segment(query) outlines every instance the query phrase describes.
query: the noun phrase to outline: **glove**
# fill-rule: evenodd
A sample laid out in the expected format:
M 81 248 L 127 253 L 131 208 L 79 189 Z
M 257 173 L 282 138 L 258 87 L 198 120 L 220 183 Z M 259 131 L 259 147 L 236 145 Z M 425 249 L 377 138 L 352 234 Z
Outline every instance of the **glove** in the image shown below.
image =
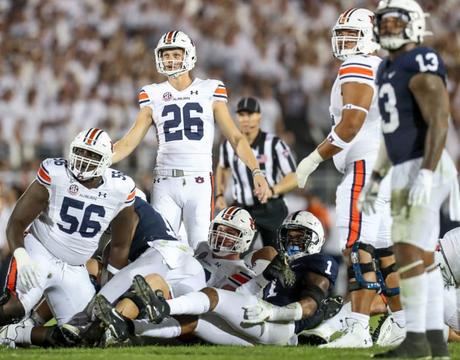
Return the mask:
M 375 176 L 371 176 L 370 180 L 368 182 L 363 188 L 359 196 L 358 201 L 358 210 L 368 215 L 375 213 L 375 203 L 379 192 L 380 182 Z
M 13 254 L 16 261 L 17 267 L 17 278 L 18 284 L 21 290 L 27 292 L 32 289 L 40 286 L 40 276 L 38 266 L 29 256 L 25 248 L 21 247 L 15 250 Z
M 273 305 L 261 299 L 259 299 L 257 304 L 245 307 L 243 307 L 244 313 L 244 318 L 243 323 L 248 324 L 259 324 L 264 322 L 270 319 L 272 312 Z
M 265 269 L 262 274 L 265 279 L 270 281 L 274 280 L 278 280 L 284 288 L 290 288 L 294 286 L 296 281 L 296 276 L 290 267 L 286 256 L 282 250 L 276 256 Z
M 304 188 L 306 184 L 308 178 L 310 174 L 314 172 L 321 162 L 324 160 L 317 150 L 314 151 L 300 162 L 297 167 L 296 172 L 297 182 L 299 188 Z
M 273 305 L 261 299 L 259 299 L 257 304 L 246 307 L 243 307 L 244 311 L 244 318 L 243 322 L 247 324 L 258 324 L 262 323 L 266 321 L 281 322 L 287 322 L 294 321 L 302 319 L 303 313 L 303 309 L 299 302 L 294 302 L 285 306 L 279 306 Z
M 421 169 L 418 174 L 412 186 L 409 191 L 408 200 L 408 204 L 412 206 L 416 206 L 421 205 L 428 204 L 430 200 L 433 181 L 433 171 L 426 169 Z

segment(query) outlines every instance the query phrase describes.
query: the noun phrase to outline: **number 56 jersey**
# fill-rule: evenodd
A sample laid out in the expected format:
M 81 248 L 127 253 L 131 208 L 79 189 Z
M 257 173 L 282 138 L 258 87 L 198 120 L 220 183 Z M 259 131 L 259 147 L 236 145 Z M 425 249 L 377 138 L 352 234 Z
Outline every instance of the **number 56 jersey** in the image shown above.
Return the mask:
M 43 161 L 37 173 L 36 180 L 48 190 L 49 194 L 48 206 L 32 224 L 29 231 L 39 240 L 48 251 L 56 257 L 71 265 L 84 265 L 97 248 L 100 236 L 108 227 L 113 218 L 124 208 L 133 204 L 135 199 L 135 185 L 132 179 L 118 171 L 108 168 L 102 176 L 102 182 L 99 187 L 91 189 L 86 188 L 83 184 L 76 180 L 68 168 L 67 161 L 63 159 L 54 159 L 50 158 Z
M 156 169 L 180 169 L 188 171 L 205 172 L 212 172 L 212 148 L 214 135 L 213 101 L 222 101 L 227 102 L 227 90 L 221 81 L 209 79 L 205 80 L 195 78 L 190 86 L 180 92 L 167 81 L 157 84 L 145 85 L 139 93 L 139 104 L 141 108 L 147 106 L 152 109 L 153 124 L 155 125 L 159 147 L 156 162 Z

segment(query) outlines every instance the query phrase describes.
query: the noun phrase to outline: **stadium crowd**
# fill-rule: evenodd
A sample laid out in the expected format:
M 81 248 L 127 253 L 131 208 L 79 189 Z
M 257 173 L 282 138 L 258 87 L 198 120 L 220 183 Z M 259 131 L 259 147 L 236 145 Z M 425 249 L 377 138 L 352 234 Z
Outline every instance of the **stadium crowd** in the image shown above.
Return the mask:
M 153 50 L 160 35 L 169 29 L 181 29 L 191 35 L 197 45 L 198 62 L 193 74 L 198 77 L 222 79 L 229 89 L 232 108 L 240 96 L 257 95 L 263 110 L 262 129 L 278 133 L 290 146 L 300 159 L 309 153 L 329 130 L 329 92 L 336 73 L 337 64 L 331 55 L 330 30 L 341 10 L 353 6 L 374 9 L 379 1 L 321 0 L 290 1 L 286 0 L 174 0 L 170 1 L 144 0 L 16 0 L 0 0 L 0 52 L 5 55 L 0 58 L 0 193 L 0 230 L 2 234 L 10 211 L 15 201 L 33 177 L 41 159 L 66 154 L 70 140 L 83 128 L 102 127 L 116 140 L 131 126 L 138 108 L 136 100 L 139 88 L 143 84 L 162 81 L 154 66 Z M 426 42 L 439 51 L 447 66 L 453 123 L 449 144 L 451 152 L 458 164 L 460 153 L 458 138 L 460 123 L 460 3 L 453 0 L 420 1 L 421 5 L 431 13 L 430 26 L 436 37 Z M 155 148 L 155 136 L 149 133 L 143 146 L 122 165 L 146 190 L 150 189 L 153 152 Z M 0 236 L 1 254 L 5 253 L 6 239 Z

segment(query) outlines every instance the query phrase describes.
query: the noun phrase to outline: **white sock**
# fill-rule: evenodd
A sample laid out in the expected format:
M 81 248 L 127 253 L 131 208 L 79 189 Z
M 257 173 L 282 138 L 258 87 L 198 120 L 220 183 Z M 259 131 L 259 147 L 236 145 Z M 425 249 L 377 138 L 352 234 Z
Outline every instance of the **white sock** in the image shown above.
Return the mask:
M 249 346 L 253 346 L 253 344 L 243 338 L 238 336 L 236 332 L 231 329 L 223 320 L 216 317 L 212 317 L 212 319 L 208 317 L 206 320 L 200 318 L 198 321 L 197 326 L 195 330 L 195 335 L 204 340 L 210 343 L 220 345 L 230 345 Z M 214 324 L 215 320 L 217 322 Z
M 426 330 L 426 310 L 428 286 L 426 273 L 425 273 L 412 277 L 400 280 L 401 300 L 405 314 L 407 331 L 410 332 L 424 333 Z M 442 297 L 442 290 L 441 295 Z
M 170 315 L 180 315 L 184 314 L 191 315 L 199 315 L 205 313 L 209 311 L 210 305 L 210 301 L 208 297 L 205 293 L 198 291 L 200 292 L 191 292 L 173 299 L 167 300 L 170 307 Z
M 406 323 L 404 310 L 398 310 L 400 311 L 396 311 L 391 314 L 396 324 L 397 324 L 402 328 L 406 326 Z
M 134 327 L 136 335 L 140 336 L 144 336 L 158 338 L 173 338 L 178 337 L 181 333 L 181 326 L 179 322 L 175 318 L 171 317 L 166 317 L 160 324 L 156 324 L 150 323 L 147 319 L 137 320 L 133 320 Z
M 428 289 L 427 293 L 426 316 L 426 330 L 439 330 L 443 329 L 444 325 L 444 288 L 442 276 L 441 272 L 439 267 L 436 268 L 426 274 L 427 280 Z
M 351 312 L 350 314 L 350 318 L 356 319 L 364 328 L 368 328 L 370 316 L 365 314 L 355 312 Z

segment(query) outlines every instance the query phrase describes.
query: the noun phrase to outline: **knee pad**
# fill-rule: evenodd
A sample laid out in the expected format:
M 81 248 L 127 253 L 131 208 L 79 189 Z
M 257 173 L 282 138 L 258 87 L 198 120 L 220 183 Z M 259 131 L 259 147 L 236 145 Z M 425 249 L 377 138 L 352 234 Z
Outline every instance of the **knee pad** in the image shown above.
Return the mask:
M 380 285 L 378 282 L 366 281 L 362 275 L 369 272 L 376 272 L 376 268 L 374 258 L 374 254 L 375 250 L 372 245 L 356 242 L 352 247 L 350 256 L 352 264 L 348 269 L 348 275 L 349 279 L 355 278 L 355 281 L 349 283 L 349 291 L 354 291 L 364 289 L 380 291 Z M 371 255 L 373 260 L 368 263 L 360 263 L 359 250 L 363 250 Z
M 375 249 L 375 258 L 378 259 L 394 255 L 393 246 L 389 246 L 391 247 Z

